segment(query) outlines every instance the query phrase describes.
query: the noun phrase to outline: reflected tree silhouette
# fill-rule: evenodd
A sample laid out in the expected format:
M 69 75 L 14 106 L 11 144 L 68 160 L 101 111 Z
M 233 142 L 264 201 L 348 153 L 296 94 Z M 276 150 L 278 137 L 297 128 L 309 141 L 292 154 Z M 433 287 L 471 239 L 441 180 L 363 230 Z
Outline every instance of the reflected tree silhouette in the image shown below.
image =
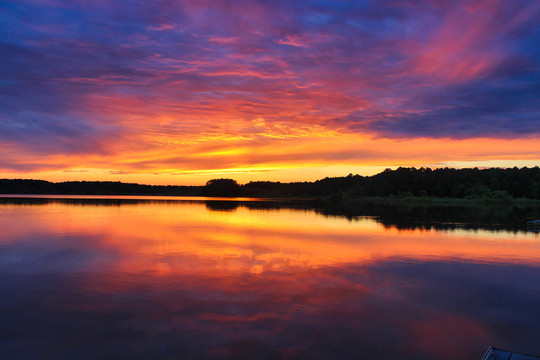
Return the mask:
M 208 200 L 210 201 L 205 201 L 205 205 L 208 210 L 215 211 L 236 211 L 236 209 L 240 206 L 240 202 L 236 201 L 230 201 Z

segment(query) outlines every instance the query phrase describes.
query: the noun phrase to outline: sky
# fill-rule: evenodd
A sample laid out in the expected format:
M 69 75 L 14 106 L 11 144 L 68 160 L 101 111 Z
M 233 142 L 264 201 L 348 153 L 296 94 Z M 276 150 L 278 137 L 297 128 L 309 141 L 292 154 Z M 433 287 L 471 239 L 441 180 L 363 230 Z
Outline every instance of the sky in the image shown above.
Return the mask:
M 107 180 L 153 184 L 200 185 L 213 178 L 232 178 L 243 184 L 251 180 L 300 181 L 352 174 L 370 175 L 398 166 L 461 167 L 519 167 L 540 165 L 540 2 L 536 0 L 436 0 L 416 1 L 392 0 L 364 1 L 152 0 L 0 0 L 0 178 L 40 178 L 52 181 Z

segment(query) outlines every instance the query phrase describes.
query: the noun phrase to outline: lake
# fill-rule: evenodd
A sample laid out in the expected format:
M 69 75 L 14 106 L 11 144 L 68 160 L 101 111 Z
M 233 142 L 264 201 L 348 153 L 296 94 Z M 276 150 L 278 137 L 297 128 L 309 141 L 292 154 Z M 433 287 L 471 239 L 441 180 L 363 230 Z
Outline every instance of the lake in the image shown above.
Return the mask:
M 303 202 L 157 197 L 28 196 L 0 198 L 0 357 L 7 359 L 430 359 L 480 359 L 489 346 L 540 354 L 540 235 L 518 225 L 465 223 L 437 218 L 427 226 L 397 212 L 388 217 L 367 208 L 364 215 L 344 215 Z

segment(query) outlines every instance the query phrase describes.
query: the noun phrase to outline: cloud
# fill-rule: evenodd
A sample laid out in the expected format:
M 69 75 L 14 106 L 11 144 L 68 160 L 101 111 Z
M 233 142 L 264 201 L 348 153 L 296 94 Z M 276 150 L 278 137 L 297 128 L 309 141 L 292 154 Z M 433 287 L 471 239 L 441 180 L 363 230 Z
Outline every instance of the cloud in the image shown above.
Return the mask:
M 449 137 L 453 138 L 490 137 L 508 138 L 535 135 L 540 124 L 540 109 L 532 105 L 533 99 L 540 98 L 540 88 L 535 83 L 540 81 L 537 73 L 527 72 L 526 80 L 515 80 L 511 83 L 501 83 L 495 79 L 472 81 L 465 84 L 449 85 L 420 92 L 409 98 L 409 104 L 414 105 L 413 109 L 400 108 L 392 111 L 380 109 L 367 109 L 354 112 L 344 119 L 335 119 L 336 125 L 348 127 L 352 131 L 361 131 L 374 133 L 380 136 L 395 137 Z
M 538 46 L 540 5 L 534 0 L 504 1 L 469 0 L 415 3 L 395 1 L 325 3 L 317 1 L 297 3 L 282 1 L 203 2 L 127 1 L 68 2 L 24 0 L 3 2 L 0 52 L 0 143 L 21 148 L 29 155 L 110 154 L 119 158 L 140 150 L 139 161 L 146 162 L 145 152 L 170 151 L 166 144 L 183 144 L 180 151 L 185 154 L 197 152 L 196 146 L 187 146 L 210 137 L 237 139 L 261 139 L 263 132 L 252 125 L 255 119 L 264 118 L 265 137 L 307 138 L 306 128 L 317 128 L 317 133 L 397 138 L 466 138 L 491 137 L 516 139 L 540 135 L 538 103 L 540 99 L 540 50 Z

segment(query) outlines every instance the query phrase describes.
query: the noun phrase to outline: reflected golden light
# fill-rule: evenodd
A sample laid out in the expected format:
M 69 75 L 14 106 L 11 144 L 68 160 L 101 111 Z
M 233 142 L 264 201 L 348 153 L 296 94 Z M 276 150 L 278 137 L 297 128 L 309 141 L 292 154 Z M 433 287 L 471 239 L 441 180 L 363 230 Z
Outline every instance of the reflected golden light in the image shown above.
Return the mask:
M 202 203 L 169 203 L 155 202 L 144 206 L 134 205 L 110 206 L 84 206 L 53 203 L 43 206 L 45 215 L 34 221 L 25 221 L 25 216 L 31 216 L 31 207 L 26 208 L 14 205 L 0 206 L 1 216 L 17 210 L 17 218 L 0 216 L 3 222 L 29 224 L 24 226 L 2 226 L 6 230 L 0 237 L 0 243 L 5 239 L 21 238 L 41 232 L 65 234 L 85 234 L 96 239 L 101 247 L 113 250 L 117 255 L 114 266 L 128 272 L 150 271 L 159 274 L 169 274 L 178 271 L 202 272 L 215 271 L 260 273 L 267 270 L 287 270 L 295 267 L 312 268 L 403 257 L 420 260 L 441 259 L 454 261 L 538 263 L 540 259 L 540 242 L 536 234 L 522 233 L 455 230 L 449 231 L 421 230 L 399 230 L 395 228 L 386 228 L 372 218 L 361 218 L 351 221 L 344 218 L 328 217 L 309 211 L 280 209 L 276 210 L 252 210 L 241 206 L 233 211 L 211 211 Z

